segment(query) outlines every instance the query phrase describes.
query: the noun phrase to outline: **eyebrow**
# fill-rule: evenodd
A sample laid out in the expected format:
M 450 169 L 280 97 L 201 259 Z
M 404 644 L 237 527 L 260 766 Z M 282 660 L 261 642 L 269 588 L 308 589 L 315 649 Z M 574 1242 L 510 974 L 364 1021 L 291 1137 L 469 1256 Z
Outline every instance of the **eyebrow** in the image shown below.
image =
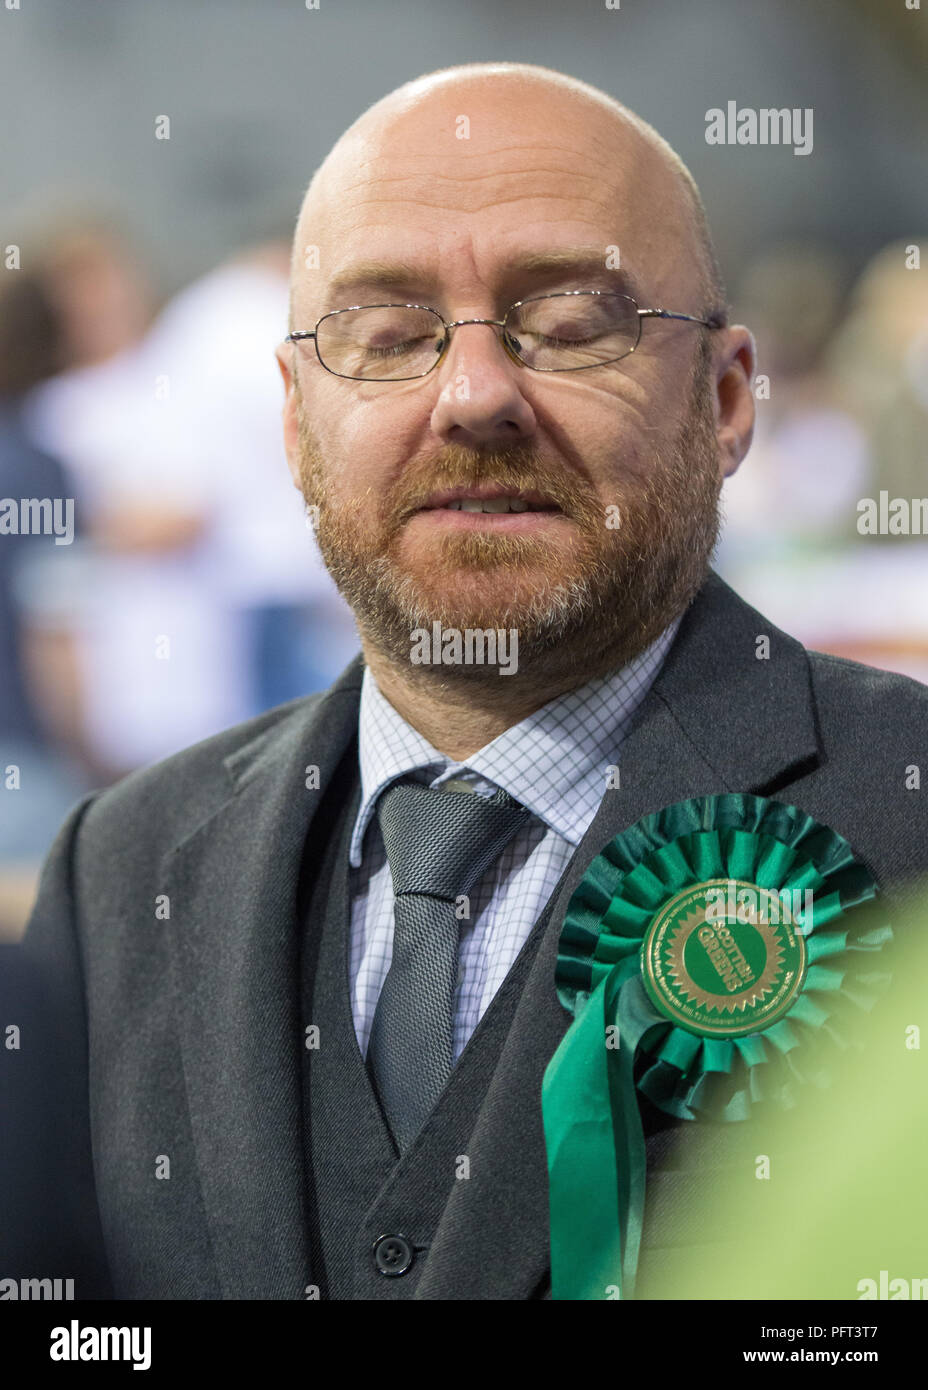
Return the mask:
M 528 253 L 518 257 L 503 268 L 500 278 L 505 282 L 527 277 L 538 282 L 572 279 L 605 280 L 617 291 L 639 299 L 635 279 L 623 268 L 610 269 L 606 266 L 605 248 L 582 247 L 578 248 Z M 337 296 L 363 289 L 397 291 L 419 285 L 428 286 L 426 293 L 432 293 L 436 287 L 433 277 L 410 263 L 401 261 L 370 260 L 352 265 L 339 272 L 329 284 L 327 298 L 332 303 Z

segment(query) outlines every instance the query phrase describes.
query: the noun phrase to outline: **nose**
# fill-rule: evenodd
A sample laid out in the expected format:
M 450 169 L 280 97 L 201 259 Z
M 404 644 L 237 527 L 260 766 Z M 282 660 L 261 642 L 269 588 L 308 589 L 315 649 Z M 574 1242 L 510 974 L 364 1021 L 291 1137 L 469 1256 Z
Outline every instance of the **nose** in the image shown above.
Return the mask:
M 511 359 L 503 346 L 500 327 L 492 319 L 456 320 L 444 359 L 436 369 L 440 380 L 440 392 L 431 417 L 432 430 L 444 441 L 468 445 L 510 442 L 529 437 L 537 429 L 534 410 L 521 392 L 521 383 L 529 370 Z

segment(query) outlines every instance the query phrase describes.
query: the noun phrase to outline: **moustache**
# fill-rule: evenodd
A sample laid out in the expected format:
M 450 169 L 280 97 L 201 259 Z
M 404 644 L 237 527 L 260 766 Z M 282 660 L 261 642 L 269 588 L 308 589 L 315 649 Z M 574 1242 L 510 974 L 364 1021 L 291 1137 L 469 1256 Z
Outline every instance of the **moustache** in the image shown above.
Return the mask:
M 474 489 L 492 484 L 509 487 L 514 491 L 542 494 L 568 517 L 578 510 L 585 510 L 584 503 L 597 505 L 595 493 L 585 479 L 575 474 L 568 476 L 545 467 L 533 448 L 512 448 L 491 453 L 472 451 L 460 446 L 453 446 L 430 460 L 420 473 L 405 472 L 385 501 L 388 512 L 399 525 L 425 506 L 436 492 L 447 489 Z

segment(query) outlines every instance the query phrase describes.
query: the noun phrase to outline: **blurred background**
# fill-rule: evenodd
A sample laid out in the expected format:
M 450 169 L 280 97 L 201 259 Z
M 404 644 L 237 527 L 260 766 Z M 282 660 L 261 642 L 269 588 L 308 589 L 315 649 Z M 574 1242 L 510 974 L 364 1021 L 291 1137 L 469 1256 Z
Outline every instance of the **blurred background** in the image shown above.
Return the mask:
M 687 161 L 704 193 L 735 313 L 758 336 L 758 427 L 751 455 L 725 490 L 727 525 L 716 567 L 747 599 L 810 646 L 928 679 L 928 550 L 911 503 L 928 495 L 928 237 L 924 141 L 928 120 L 928 10 L 891 0 L 627 0 L 613 8 L 597 0 L 393 0 L 148 0 L 9 0 L 0 11 L 0 114 L 4 137 L 0 199 L 0 499 L 47 498 L 57 534 L 21 534 L 16 507 L 0 515 L 0 939 L 16 939 L 28 915 L 40 862 L 68 808 L 81 794 L 263 710 L 330 684 L 358 648 L 352 619 L 323 568 L 279 441 L 282 389 L 272 351 L 286 330 L 288 244 L 303 191 L 317 163 L 361 110 L 407 78 L 461 61 L 511 59 L 550 65 L 603 87 L 651 121 Z M 789 147 L 707 146 L 706 111 L 727 106 L 813 108 L 813 153 L 797 157 Z M 905 498 L 915 534 L 861 535 L 859 501 Z

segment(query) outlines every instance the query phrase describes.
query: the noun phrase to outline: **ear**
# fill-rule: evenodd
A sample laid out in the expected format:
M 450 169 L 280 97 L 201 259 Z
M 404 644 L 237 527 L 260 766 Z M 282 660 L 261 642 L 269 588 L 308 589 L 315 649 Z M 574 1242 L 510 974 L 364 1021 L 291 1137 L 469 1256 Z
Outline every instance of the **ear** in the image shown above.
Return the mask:
M 755 400 L 753 390 L 756 361 L 756 349 L 753 336 L 746 327 L 735 325 L 723 329 L 717 336 L 720 341 L 716 344 L 715 369 L 717 416 L 717 433 L 721 479 L 733 474 L 748 451 L 752 440 L 755 420 Z
M 285 388 L 285 397 L 282 410 L 283 439 L 289 470 L 295 486 L 300 491 L 300 459 L 298 414 L 299 402 L 299 390 L 295 375 L 295 356 L 293 346 L 287 343 L 282 343 L 274 351 Z

